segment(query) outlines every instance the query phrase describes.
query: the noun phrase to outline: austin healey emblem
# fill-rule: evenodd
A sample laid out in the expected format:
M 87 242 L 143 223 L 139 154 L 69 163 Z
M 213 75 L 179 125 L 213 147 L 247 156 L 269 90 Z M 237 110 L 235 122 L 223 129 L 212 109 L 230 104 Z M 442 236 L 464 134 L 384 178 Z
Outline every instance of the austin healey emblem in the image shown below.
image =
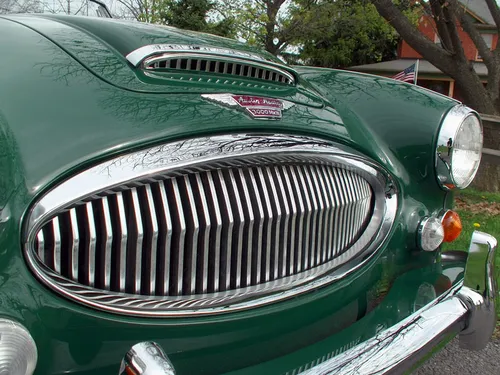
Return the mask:
M 201 95 L 204 99 L 233 108 L 242 110 L 253 118 L 258 119 L 282 119 L 282 111 L 291 108 L 294 104 L 288 101 L 279 99 L 255 96 L 247 95 L 239 95 L 227 93 L 223 94 L 203 94 Z

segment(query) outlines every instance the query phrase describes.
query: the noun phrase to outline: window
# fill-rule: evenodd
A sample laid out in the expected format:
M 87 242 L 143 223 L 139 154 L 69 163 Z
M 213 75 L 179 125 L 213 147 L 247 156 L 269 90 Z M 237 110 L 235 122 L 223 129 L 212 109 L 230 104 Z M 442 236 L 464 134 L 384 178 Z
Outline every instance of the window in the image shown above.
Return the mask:
M 481 34 L 482 37 L 489 49 L 491 50 L 493 42 L 493 34 Z M 482 60 L 482 58 L 480 55 L 478 50 L 477 52 L 477 60 Z

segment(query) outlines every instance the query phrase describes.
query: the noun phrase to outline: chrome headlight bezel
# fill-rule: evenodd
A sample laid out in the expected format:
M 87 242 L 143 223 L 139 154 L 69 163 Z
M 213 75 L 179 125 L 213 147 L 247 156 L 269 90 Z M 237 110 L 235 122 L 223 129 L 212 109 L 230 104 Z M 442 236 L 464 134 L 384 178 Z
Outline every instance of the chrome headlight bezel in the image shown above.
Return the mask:
M 446 115 L 439 130 L 436 142 L 436 146 L 435 167 L 437 179 L 442 189 L 447 190 L 451 190 L 456 188 L 463 189 L 470 185 L 476 174 L 480 165 L 483 140 L 483 134 L 481 118 L 477 112 L 466 106 L 460 104 L 452 108 Z M 480 140 L 479 157 L 476 164 L 472 169 L 466 181 L 462 183 L 457 183 L 456 178 L 453 174 L 453 152 L 451 156 L 442 154 L 442 150 L 447 148 L 447 141 L 451 138 L 454 142 L 462 126 L 469 117 L 475 117 L 479 126 L 479 135 Z

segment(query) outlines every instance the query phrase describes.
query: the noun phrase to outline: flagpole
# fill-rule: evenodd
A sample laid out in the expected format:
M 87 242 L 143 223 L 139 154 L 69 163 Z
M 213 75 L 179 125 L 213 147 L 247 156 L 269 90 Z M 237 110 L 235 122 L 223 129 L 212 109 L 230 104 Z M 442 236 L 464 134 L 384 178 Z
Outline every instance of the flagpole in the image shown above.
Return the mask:
M 418 72 L 419 63 L 419 59 L 417 59 L 415 69 L 415 78 L 414 82 L 415 86 L 417 84 Z

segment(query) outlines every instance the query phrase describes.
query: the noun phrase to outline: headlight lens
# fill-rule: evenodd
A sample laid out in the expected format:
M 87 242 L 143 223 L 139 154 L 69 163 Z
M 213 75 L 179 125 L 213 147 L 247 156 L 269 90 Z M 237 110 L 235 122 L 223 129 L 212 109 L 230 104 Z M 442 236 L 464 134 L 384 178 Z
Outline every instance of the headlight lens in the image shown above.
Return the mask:
M 427 217 L 422 220 L 419 227 L 418 236 L 418 243 L 420 248 L 425 251 L 434 251 L 440 246 L 444 239 L 444 230 L 440 220 L 435 217 Z
M 481 160 L 482 146 L 483 141 L 481 125 L 478 119 L 475 115 L 468 115 L 459 127 L 452 147 L 451 166 L 451 176 L 456 186 L 462 189 L 468 186 L 472 181 L 478 169 Z
M 0 374 L 21 375 L 32 375 L 35 369 L 37 361 L 37 349 L 34 341 L 29 332 L 21 325 L 13 321 L 5 319 L 0 319 Z
M 468 107 L 460 105 L 452 108 L 445 118 L 438 137 L 436 168 L 438 176 L 438 180 L 445 189 L 458 188 L 462 189 L 467 187 L 473 180 L 478 170 L 481 159 L 483 139 L 481 122 L 478 115 Z

